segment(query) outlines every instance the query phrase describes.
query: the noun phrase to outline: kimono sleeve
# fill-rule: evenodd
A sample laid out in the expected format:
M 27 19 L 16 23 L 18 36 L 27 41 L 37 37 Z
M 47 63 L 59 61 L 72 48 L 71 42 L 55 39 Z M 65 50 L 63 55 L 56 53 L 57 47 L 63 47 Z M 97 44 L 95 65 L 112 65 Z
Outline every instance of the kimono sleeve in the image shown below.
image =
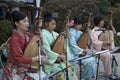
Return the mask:
M 90 33 L 91 37 L 91 38 L 93 46 L 96 50 L 96 51 L 100 51 L 102 46 L 103 42 L 98 39 L 99 36 L 98 36 L 96 31 L 91 31 L 91 35 Z
M 24 57 L 21 45 L 21 43 L 20 43 L 18 38 L 12 38 L 12 39 L 9 44 L 10 44 L 11 49 L 11 53 L 8 55 L 12 55 L 12 57 L 16 62 L 18 64 L 31 64 L 32 62 L 32 58 L 30 58 Z
M 43 43 L 43 48 L 45 49 L 46 53 L 47 57 L 48 55 L 48 60 L 50 64 L 52 64 L 57 60 L 58 56 L 59 55 L 51 50 L 51 45 L 50 45 L 48 37 L 45 35 L 43 37 L 42 35 Z
M 111 40 L 111 44 L 110 49 L 114 49 L 115 48 L 114 39 L 114 34 L 112 30 L 110 30 L 110 32 L 111 38 L 110 36 Z
M 76 40 L 75 36 L 76 34 L 74 32 L 70 31 L 70 46 L 73 52 L 73 54 L 78 55 L 82 53 L 83 51 L 83 49 L 78 46 Z

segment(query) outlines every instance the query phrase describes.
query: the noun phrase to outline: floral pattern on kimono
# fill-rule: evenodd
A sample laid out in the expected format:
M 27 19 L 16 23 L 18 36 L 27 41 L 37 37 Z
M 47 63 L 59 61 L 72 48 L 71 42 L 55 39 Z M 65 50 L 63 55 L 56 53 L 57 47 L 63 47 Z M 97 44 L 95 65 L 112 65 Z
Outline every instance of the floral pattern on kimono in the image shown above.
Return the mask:
M 69 51 L 70 49 L 71 59 L 75 58 L 79 58 L 79 53 L 80 55 L 83 51 L 83 49 L 78 46 L 77 43 L 77 42 L 79 38 L 82 34 L 82 32 L 78 30 L 78 32 L 76 29 L 72 28 L 70 28 L 70 38 L 69 42 L 70 40 L 69 44 L 70 48 Z M 82 77 L 81 75 L 82 79 L 96 77 L 96 62 L 95 58 L 91 57 L 86 59 L 83 59 L 81 62 L 83 66 L 82 70 L 81 68 L 82 73 Z M 73 62 L 70 64 L 74 64 L 78 63 L 79 65 L 79 62 Z M 86 56 L 88 56 L 90 54 L 88 51 Z
M 46 53 L 47 57 L 48 55 L 48 60 L 50 64 L 48 65 L 45 64 L 44 67 L 44 69 L 47 74 L 47 75 L 51 75 L 50 74 L 61 70 L 65 68 L 66 68 L 66 62 L 58 63 L 60 64 L 54 62 L 56 61 L 58 57 L 58 53 L 56 53 L 51 50 L 51 46 L 54 42 L 58 36 L 58 33 L 54 32 L 55 31 L 49 32 L 48 30 L 44 29 L 42 31 L 43 47 L 45 49 Z M 69 80 L 78 80 L 75 74 L 75 72 L 73 68 L 74 67 L 70 67 L 70 69 L 68 69 L 69 74 L 70 72 L 69 76 Z M 66 72 L 64 71 L 62 72 L 61 72 L 58 74 L 57 75 L 58 80 L 66 80 Z
M 29 69 L 32 62 L 32 58 L 24 57 L 24 53 L 23 53 L 25 49 L 25 48 L 27 45 L 30 39 L 30 37 L 31 39 L 33 35 L 32 34 L 28 32 L 24 33 L 24 35 L 20 34 L 15 30 L 13 30 L 12 35 L 8 43 L 8 50 L 7 48 L 8 54 L 8 59 L 4 67 L 4 72 L 7 74 L 5 74 L 7 78 L 7 79 L 12 80 L 38 80 L 39 78 L 39 74 L 38 76 L 39 71 L 35 73 L 32 73 L 28 72 L 28 68 Z

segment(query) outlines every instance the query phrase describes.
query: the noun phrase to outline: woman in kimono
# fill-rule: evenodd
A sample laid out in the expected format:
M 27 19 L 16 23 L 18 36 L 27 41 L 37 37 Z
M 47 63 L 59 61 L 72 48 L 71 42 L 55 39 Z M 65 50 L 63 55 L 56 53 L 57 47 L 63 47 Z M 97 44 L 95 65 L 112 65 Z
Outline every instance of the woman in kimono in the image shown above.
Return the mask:
M 104 37 L 105 37 L 105 39 L 107 39 L 110 42 L 110 45 L 107 46 L 106 48 L 107 48 L 111 50 L 115 48 L 115 44 L 114 44 L 114 36 L 116 34 L 116 31 L 115 28 L 114 28 L 112 19 L 110 19 L 110 22 L 108 23 L 108 25 L 106 24 L 106 26 L 105 26 L 105 31 L 104 34 L 106 35 Z M 107 33 L 109 33 L 107 34 Z M 105 33 L 106 32 L 106 33 Z
M 56 28 L 56 22 L 54 18 L 53 18 L 51 13 L 46 13 L 45 16 L 44 21 L 44 25 L 45 25 L 43 30 L 42 28 L 42 34 L 43 44 L 43 48 L 45 49 L 47 57 L 48 57 L 49 65 L 44 65 L 45 72 L 49 75 L 52 73 L 59 71 L 66 67 L 66 63 L 64 62 L 59 63 L 61 62 L 56 62 L 60 59 L 64 61 L 66 60 L 66 59 L 65 55 L 62 55 L 62 53 L 57 53 L 53 51 L 52 51 L 51 47 L 54 43 L 57 37 L 58 37 L 58 33 L 53 30 Z M 70 72 L 69 77 L 68 75 L 69 79 L 70 80 L 78 80 L 76 75 L 75 74 L 74 69 L 71 69 L 67 71 Z M 54 80 L 66 80 L 66 73 L 65 71 L 63 72 L 59 72 L 61 73 L 57 74 L 57 79 Z
M 93 21 L 95 26 L 91 32 L 91 36 L 92 44 L 91 48 L 93 52 L 101 51 L 102 46 L 103 42 L 104 44 L 105 42 L 99 40 L 99 37 L 102 32 L 103 32 L 101 28 L 104 26 L 104 20 L 102 16 L 96 16 L 94 17 L 94 21 Z M 111 68 L 111 61 L 110 63 L 111 56 L 109 52 L 107 52 L 105 53 L 100 55 L 100 58 L 103 63 L 105 72 L 105 74 L 107 77 L 111 77 L 112 73 Z
M 71 59 L 78 58 L 80 57 L 78 56 L 84 52 L 85 53 L 86 52 L 87 53 L 86 56 L 90 55 L 89 51 L 88 50 L 87 48 L 86 50 L 81 48 L 77 45 L 78 38 L 79 39 L 82 34 L 82 31 L 78 30 L 82 27 L 82 21 L 79 17 L 75 17 L 73 21 L 72 22 L 73 25 L 72 26 L 70 29 L 70 41 L 69 39 L 70 43 L 69 41 Z M 81 70 L 82 70 L 82 72 L 81 75 L 82 73 L 81 77 L 82 79 L 89 80 L 91 78 L 95 78 L 96 76 L 96 61 L 94 57 L 92 57 L 82 60 L 82 62 L 81 62 L 83 66 Z M 74 62 L 76 63 L 71 63 L 74 64 L 79 62 Z
M 37 72 L 35 73 L 28 72 L 28 71 L 30 68 L 31 63 L 37 61 L 38 61 L 38 56 L 30 58 L 26 57 L 24 57 L 24 51 L 30 39 L 30 37 L 31 39 L 33 35 L 31 33 L 27 32 L 29 27 L 29 21 L 27 15 L 25 13 L 18 11 L 13 11 L 11 14 L 11 19 L 13 24 L 14 30 L 12 32 L 12 36 L 10 38 L 8 42 L 8 50 L 7 48 L 8 54 L 8 59 L 5 65 L 4 70 L 6 76 L 8 80 L 38 80 L 39 78 L 39 76 Z

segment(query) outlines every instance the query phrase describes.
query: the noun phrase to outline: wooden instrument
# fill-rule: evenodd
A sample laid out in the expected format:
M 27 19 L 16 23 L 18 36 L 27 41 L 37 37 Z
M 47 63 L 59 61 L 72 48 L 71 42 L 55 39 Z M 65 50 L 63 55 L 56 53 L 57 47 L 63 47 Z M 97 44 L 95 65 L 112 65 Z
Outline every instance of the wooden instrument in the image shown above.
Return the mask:
M 88 29 L 90 20 L 92 14 L 90 13 L 89 12 L 88 20 L 87 25 L 86 23 L 85 30 L 84 29 L 83 33 L 79 39 L 78 39 L 77 43 L 79 47 L 83 49 L 87 49 L 88 47 L 88 43 L 89 33 L 87 29 Z
M 65 27 L 64 32 L 60 33 L 56 40 L 55 41 L 52 48 L 53 51 L 59 53 L 59 54 L 63 53 L 66 57 L 66 60 L 63 61 L 66 61 L 66 69 L 67 69 L 68 64 L 67 59 L 68 61 L 67 56 L 67 54 L 65 54 L 64 45 L 64 38 L 69 38 L 70 36 L 69 31 L 69 27 L 66 25 L 69 23 L 69 19 L 71 12 L 71 10 L 68 10 L 68 11 L 65 22 Z M 69 80 L 68 74 L 68 70 L 66 70 L 66 75 L 66 80 Z M 64 60 L 58 59 L 59 63 L 60 62 Z
M 111 42 L 113 41 L 111 37 L 110 30 L 107 30 L 107 28 L 104 32 L 103 31 L 99 37 L 99 40 L 104 42 L 102 46 L 102 49 L 110 49 Z M 114 13 L 110 12 L 108 13 L 110 13 L 109 22 L 112 20 L 112 14 Z M 107 26 L 111 27 L 110 26 L 109 23 Z
M 99 37 L 99 40 L 104 42 L 102 46 L 102 49 L 109 49 L 110 47 L 110 42 L 111 44 L 110 40 L 111 38 L 110 31 L 109 30 L 105 30 L 104 33 L 103 31 Z
M 52 47 L 52 50 L 57 53 L 64 53 L 64 41 L 65 35 L 68 39 L 69 35 L 69 29 L 66 25 L 69 21 L 69 19 L 71 12 L 69 9 L 67 15 L 65 22 L 65 27 L 64 32 L 61 32 L 55 41 Z
M 38 56 L 39 52 L 38 43 L 37 43 L 39 39 L 40 43 L 41 44 L 39 44 L 42 49 L 42 40 L 40 35 L 41 35 L 40 29 L 41 25 L 38 24 L 40 24 L 41 16 L 41 12 L 42 8 L 36 8 L 37 11 L 38 9 L 38 15 L 36 25 L 35 34 L 34 35 L 27 46 L 24 52 L 24 56 L 26 57 L 30 57 L 30 58 Z M 32 62 L 31 66 L 38 70 L 39 70 L 39 62 Z

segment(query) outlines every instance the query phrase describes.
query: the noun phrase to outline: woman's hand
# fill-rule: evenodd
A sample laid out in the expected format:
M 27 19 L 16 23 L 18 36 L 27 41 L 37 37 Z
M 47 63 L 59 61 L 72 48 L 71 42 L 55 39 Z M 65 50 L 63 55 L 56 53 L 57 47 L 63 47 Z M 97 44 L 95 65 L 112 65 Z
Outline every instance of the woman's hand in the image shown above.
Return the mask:
M 38 56 L 32 58 L 32 62 L 38 61 Z
M 109 24 L 112 28 L 113 25 L 113 22 L 111 18 Z
M 38 26 L 41 27 L 43 23 L 43 22 L 42 18 L 41 20 L 36 21 L 38 22 Z
M 84 53 L 85 53 L 90 49 L 86 48 L 88 49 L 84 49 L 83 52 Z
M 59 54 L 58 58 L 59 58 L 64 61 L 66 61 L 66 56 L 62 54 Z
M 90 20 L 87 24 L 88 28 L 90 28 L 91 24 Z

